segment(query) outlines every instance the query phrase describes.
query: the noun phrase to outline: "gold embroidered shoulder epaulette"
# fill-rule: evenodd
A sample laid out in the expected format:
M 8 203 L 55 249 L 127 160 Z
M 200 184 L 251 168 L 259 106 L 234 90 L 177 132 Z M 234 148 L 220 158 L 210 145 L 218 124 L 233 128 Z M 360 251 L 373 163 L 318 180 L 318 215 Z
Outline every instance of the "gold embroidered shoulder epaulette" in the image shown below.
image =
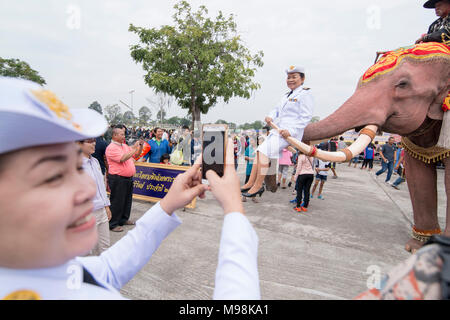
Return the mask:
M 312 88 L 305 87 L 302 89 L 306 90 L 310 90 Z

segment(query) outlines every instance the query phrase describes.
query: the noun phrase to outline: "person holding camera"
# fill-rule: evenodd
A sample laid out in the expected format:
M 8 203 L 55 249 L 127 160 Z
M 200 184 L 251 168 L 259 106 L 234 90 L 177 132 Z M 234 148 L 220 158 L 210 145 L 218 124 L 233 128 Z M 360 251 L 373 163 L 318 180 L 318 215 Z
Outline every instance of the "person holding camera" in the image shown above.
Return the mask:
M 133 188 L 133 177 L 136 171 L 133 156 L 138 157 L 142 151 L 144 140 L 139 140 L 131 147 L 125 143 L 125 129 L 119 125 L 113 129 L 112 142 L 108 146 L 105 153 L 107 160 L 109 169 L 108 176 L 108 184 L 111 191 L 110 196 L 112 218 L 109 222 L 109 227 L 112 232 L 123 232 L 122 225 L 134 225 L 133 221 L 129 220 L 131 211 Z
M 104 116 L 90 109 L 69 109 L 50 91 L 31 81 L 0 77 L 0 134 L 4 139 L 0 149 L 0 299 L 13 300 L 124 299 L 119 290 L 145 266 L 165 238 L 182 223 L 175 212 L 190 203 L 196 197 L 204 198 L 207 191 L 211 192 L 221 205 L 224 215 L 215 278 L 214 299 L 254 300 L 261 299 L 257 266 L 258 237 L 244 213 L 239 186 L 239 179 L 234 168 L 232 143 L 228 143 L 227 156 L 222 179 L 210 169 L 206 174 L 210 186 L 202 184 L 201 158 L 185 172 L 177 176 L 165 197 L 153 206 L 136 222 L 136 226 L 99 256 L 83 257 L 96 245 L 98 234 L 93 209 L 97 188 L 95 183 L 83 168 L 83 153 L 74 141 L 85 141 L 101 135 L 108 128 Z M 117 128 L 115 141 L 119 144 L 124 133 L 123 129 Z M 139 148 L 135 145 L 120 159 L 125 159 Z M 33 131 L 33 135 L 23 135 L 23 126 Z M 126 149 L 124 145 L 116 146 Z

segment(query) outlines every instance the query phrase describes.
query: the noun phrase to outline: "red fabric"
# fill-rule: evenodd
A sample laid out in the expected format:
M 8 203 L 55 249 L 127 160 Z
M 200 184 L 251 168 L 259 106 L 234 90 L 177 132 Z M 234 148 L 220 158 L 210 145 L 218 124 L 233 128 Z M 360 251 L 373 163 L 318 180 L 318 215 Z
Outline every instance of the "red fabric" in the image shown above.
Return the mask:
M 132 157 L 136 160 L 138 160 L 143 157 L 149 152 L 150 152 L 151 148 L 151 146 L 146 142 L 144 142 L 142 151 L 140 155 L 138 157 L 134 156 Z
M 444 112 L 446 112 L 450 110 L 450 90 L 448 94 L 448 95 L 444 100 L 444 102 L 442 108 Z
M 446 46 L 445 44 L 433 42 L 428 43 L 424 43 L 418 44 L 414 46 L 404 48 L 400 48 L 396 50 L 387 52 L 382 56 L 378 62 L 368 69 L 362 78 L 362 82 L 367 82 L 371 80 L 378 75 L 387 73 L 395 69 L 406 56 L 417 59 L 425 59 L 430 58 L 436 56 L 444 56 L 450 54 L 450 47 Z

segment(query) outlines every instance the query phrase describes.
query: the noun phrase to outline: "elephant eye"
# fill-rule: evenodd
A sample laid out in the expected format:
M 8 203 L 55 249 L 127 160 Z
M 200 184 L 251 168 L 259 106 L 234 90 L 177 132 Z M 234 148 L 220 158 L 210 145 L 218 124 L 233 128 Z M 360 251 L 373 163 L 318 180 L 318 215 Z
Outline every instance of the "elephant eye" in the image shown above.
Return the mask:
M 399 82 L 396 86 L 396 87 L 403 88 L 407 86 L 408 84 L 409 83 L 405 80 L 403 80 Z

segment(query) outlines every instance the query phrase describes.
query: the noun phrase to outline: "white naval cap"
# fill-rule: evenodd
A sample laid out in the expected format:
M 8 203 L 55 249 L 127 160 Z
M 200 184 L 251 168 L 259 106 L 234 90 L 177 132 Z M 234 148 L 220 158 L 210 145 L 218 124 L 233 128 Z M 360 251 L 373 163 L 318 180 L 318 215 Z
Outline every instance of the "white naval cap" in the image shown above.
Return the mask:
M 287 69 L 286 68 L 286 72 L 287 74 L 294 73 L 300 73 L 305 74 L 305 70 L 304 67 L 292 65 Z
M 52 92 L 33 82 L 16 78 L 0 77 L 0 154 L 32 146 L 44 145 L 69 142 L 101 136 L 106 130 L 108 125 L 106 119 L 96 111 L 85 108 L 70 109 L 57 98 Z

